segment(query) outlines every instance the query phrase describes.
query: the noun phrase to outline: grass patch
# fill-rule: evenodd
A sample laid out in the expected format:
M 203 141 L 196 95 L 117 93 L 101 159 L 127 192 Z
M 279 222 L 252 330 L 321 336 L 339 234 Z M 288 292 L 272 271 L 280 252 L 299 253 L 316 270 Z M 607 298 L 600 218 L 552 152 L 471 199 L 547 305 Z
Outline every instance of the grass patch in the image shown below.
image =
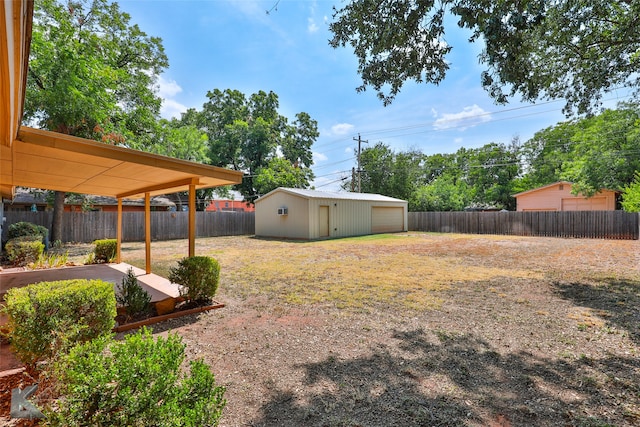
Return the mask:
M 384 234 L 314 242 L 293 242 L 257 239 L 246 237 L 199 239 L 197 253 L 217 258 L 221 266 L 221 292 L 238 297 L 254 295 L 270 295 L 288 303 L 304 305 L 327 304 L 342 308 L 361 308 L 389 306 L 418 310 L 439 308 L 443 302 L 443 291 L 454 284 L 490 280 L 500 277 L 523 278 L 540 277 L 539 273 L 525 269 L 506 268 L 489 265 L 471 265 L 458 257 L 434 256 L 427 240 L 420 235 Z M 154 242 L 152 271 L 162 276 L 182 256 L 169 249 L 175 242 Z M 132 251 L 126 261 L 143 268 L 145 252 Z

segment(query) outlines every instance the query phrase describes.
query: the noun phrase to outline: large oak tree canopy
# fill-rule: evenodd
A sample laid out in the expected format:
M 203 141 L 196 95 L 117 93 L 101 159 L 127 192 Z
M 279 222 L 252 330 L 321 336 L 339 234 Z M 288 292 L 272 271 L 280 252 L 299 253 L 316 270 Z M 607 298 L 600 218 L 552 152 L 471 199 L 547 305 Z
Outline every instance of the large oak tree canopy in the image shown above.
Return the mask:
M 485 46 L 478 59 L 487 67 L 481 76 L 482 85 L 497 103 L 505 103 L 518 93 L 525 101 L 560 99 L 566 100 L 565 113 L 590 113 L 600 104 L 604 94 L 617 88 L 639 88 L 640 81 L 640 2 L 632 0 L 558 0 L 352 0 L 345 6 L 334 10 L 334 21 L 329 25 L 334 37 L 329 41 L 332 47 L 351 46 L 359 61 L 358 71 L 364 83 L 356 90 L 362 91 L 371 86 L 386 105 L 391 103 L 407 80 L 437 84 L 444 78 L 449 66 L 445 56 L 453 49 L 446 41 L 445 16 L 449 14 L 455 16 L 459 27 L 472 30 L 470 41 L 483 42 Z

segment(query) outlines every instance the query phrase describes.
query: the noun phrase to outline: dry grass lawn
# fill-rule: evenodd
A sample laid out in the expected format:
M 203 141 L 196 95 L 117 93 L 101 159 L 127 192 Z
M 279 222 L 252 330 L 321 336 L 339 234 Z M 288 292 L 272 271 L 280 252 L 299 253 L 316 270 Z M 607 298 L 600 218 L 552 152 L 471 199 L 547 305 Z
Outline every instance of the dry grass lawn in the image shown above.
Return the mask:
M 228 403 L 221 426 L 570 426 L 593 427 L 640 425 L 640 241 L 626 241 L 409 233 L 313 242 L 288 242 L 241 237 L 197 239 L 196 253 L 214 257 L 221 263 L 221 282 L 217 298 L 228 305 L 223 309 L 162 324 L 154 330 L 162 335 L 174 330 L 186 340 L 189 357 L 203 357 L 212 367 L 219 383 L 226 385 Z M 152 244 L 153 271 L 164 275 L 187 251 L 187 241 L 171 241 Z M 144 244 L 130 242 L 124 246 L 123 261 L 142 267 L 144 263 Z

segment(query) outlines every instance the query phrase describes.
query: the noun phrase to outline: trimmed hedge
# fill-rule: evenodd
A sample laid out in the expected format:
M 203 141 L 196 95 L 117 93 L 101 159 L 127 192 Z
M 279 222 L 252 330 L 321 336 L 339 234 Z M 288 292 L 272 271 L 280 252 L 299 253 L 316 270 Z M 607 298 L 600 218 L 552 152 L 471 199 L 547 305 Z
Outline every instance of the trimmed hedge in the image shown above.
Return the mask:
M 117 249 L 117 239 L 102 239 L 94 241 L 95 247 L 95 252 L 94 263 L 107 263 L 112 261 L 116 257 Z
M 170 269 L 169 280 L 180 285 L 180 295 L 187 298 L 188 300 L 200 303 L 210 303 L 216 292 L 219 284 L 220 268 L 219 264 L 215 259 L 204 256 L 193 256 L 184 258 L 178 262 L 178 266 Z
M 5 247 L 7 258 L 14 266 L 24 266 L 37 261 L 44 252 L 45 246 L 42 242 L 42 236 L 23 236 L 14 238 L 8 241 Z
M 185 346 L 179 336 L 171 333 L 165 338 L 160 336 L 155 339 L 147 328 L 135 334 L 127 335 L 123 341 L 115 341 L 109 336 L 76 346 L 54 364 L 54 371 L 62 398 L 45 411 L 49 426 L 141 426 L 173 426 L 194 427 L 217 426 L 226 402 L 224 398 L 225 387 L 216 386 L 214 375 L 202 360 L 191 361 L 189 371 L 182 369 Z
M 8 335 L 18 356 L 24 363 L 33 364 L 40 360 L 51 357 L 77 343 L 86 341 L 110 333 L 115 324 L 116 308 L 115 294 L 112 284 L 99 280 L 76 279 L 63 281 L 43 282 L 9 290 L 5 296 L 6 306 L 3 310 L 8 316 Z

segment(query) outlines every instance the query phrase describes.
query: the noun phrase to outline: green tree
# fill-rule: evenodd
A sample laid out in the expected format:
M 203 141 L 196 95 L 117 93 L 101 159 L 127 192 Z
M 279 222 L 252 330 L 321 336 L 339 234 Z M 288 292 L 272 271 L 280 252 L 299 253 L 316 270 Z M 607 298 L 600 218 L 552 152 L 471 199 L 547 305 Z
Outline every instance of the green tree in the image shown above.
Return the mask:
M 300 188 L 308 188 L 309 184 L 308 175 L 305 174 L 305 170 L 294 165 L 287 159 L 279 157 L 275 157 L 269 161 L 266 167 L 260 168 L 254 181 L 255 188 L 259 194 L 265 194 L 279 187 Z
M 458 26 L 472 30 L 470 40 L 485 43 L 479 59 L 486 67 L 481 76 L 481 83 L 497 103 L 507 103 L 508 97 L 520 94 L 526 102 L 541 99 L 566 99 L 565 112 L 589 112 L 600 103 L 603 93 L 617 87 L 639 88 L 640 82 L 640 37 L 637 30 L 640 2 L 627 0 L 528 1 L 510 0 L 444 0 L 437 2 L 429 0 L 353 0 L 342 8 L 335 9 L 330 29 L 334 33 L 329 45 L 336 47 L 350 45 L 358 59 L 358 71 L 364 83 L 356 89 L 362 91 L 371 85 L 386 105 L 392 101 L 407 80 L 437 84 L 443 80 L 449 67 L 446 55 L 453 49 L 446 41 L 445 23 L 447 16 L 457 19 Z
M 208 101 L 204 103 L 202 111 L 189 110 L 182 117 L 182 122 L 195 125 L 200 129 L 206 132 L 209 138 L 209 158 L 212 165 L 231 168 L 245 173 L 243 183 L 233 187 L 242 194 L 247 202 L 251 202 L 266 190 L 285 185 L 308 188 L 313 177 L 311 167 L 313 163 L 311 147 L 319 135 L 316 122 L 305 112 L 298 113 L 292 124 L 288 124 L 288 120 L 278 112 L 279 104 L 278 96 L 272 92 L 259 91 L 248 98 L 238 90 L 227 89 L 223 91 L 216 89 L 207 93 Z
M 41 128 L 62 133 L 135 148 L 144 148 L 151 142 L 149 138 L 159 113 L 161 101 L 153 90 L 158 74 L 169 65 L 160 39 L 146 35 L 137 25 L 131 25 L 129 15 L 121 11 L 116 3 L 110 3 L 105 0 L 58 2 L 54 0 L 35 1 L 33 26 L 24 115 L 25 123 L 34 123 Z M 52 239 L 59 239 L 61 234 L 64 193 L 58 192 L 55 197 Z
M 640 169 L 640 108 L 636 107 L 616 110 L 607 110 L 596 116 L 585 119 L 578 123 L 576 131 L 571 140 L 573 144 L 572 157 L 566 161 L 562 178 L 573 182 L 572 191 L 591 196 L 603 188 L 615 190 L 619 190 L 633 181 L 635 172 Z
M 426 185 L 436 180 L 437 178 L 446 173 L 451 175 L 454 171 L 456 158 L 454 154 L 433 154 L 435 155 L 425 156 L 423 163 L 422 176 Z
M 208 153 L 209 154 L 208 138 L 206 133 L 199 130 L 195 125 L 185 125 L 176 119 L 168 120 L 162 119 L 157 122 L 153 143 L 148 147 L 148 151 L 158 154 L 199 163 L 209 163 Z
M 409 200 L 412 194 L 422 182 L 422 163 L 424 156 L 420 151 L 415 149 L 405 152 L 400 152 L 395 154 L 389 192 L 390 197 L 394 197 L 404 200 Z
M 640 108 L 635 104 L 621 104 L 617 110 L 606 110 L 596 116 L 564 122 L 536 133 L 533 138 L 524 144 L 521 151 L 525 165 L 527 184 L 532 188 L 561 180 L 573 182 L 572 191 L 590 196 L 603 188 L 618 190 L 632 182 L 635 171 L 640 170 Z
M 428 184 L 420 187 L 412 194 L 409 200 L 409 210 L 418 212 L 427 211 L 461 211 L 472 203 L 473 197 L 473 189 L 467 185 L 464 181 L 454 182 L 453 177 L 448 175 L 439 177 Z
M 467 178 L 467 182 L 474 188 L 475 198 L 474 203 L 511 210 L 515 210 L 515 200 L 512 196 L 514 180 L 520 175 L 521 169 L 518 156 L 519 146 L 516 138 L 509 148 L 503 144 L 489 143 L 473 151 Z
M 194 125 L 184 123 L 180 120 L 174 119 L 168 120 L 162 119 L 157 122 L 156 128 L 154 132 L 153 143 L 148 147 L 148 151 L 158 154 L 199 163 L 208 163 L 209 146 L 207 134 L 199 129 Z M 200 211 L 204 211 L 207 205 L 207 201 L 213 197 L 214 189 L 201 189 L 196 191 L 196 210 Z M 178 192 L 170 196 L 176 203 L 178 209 L 182 209 L 183 201 L 188 201 L 188 192 Z
M 636 170 L 635 175 L 633 182 L 626 186 L 623 191 L 623 199 L 621 203 L 624 210 L 628 212 L 640 212 L 640 172 Z
M 391 196 L 391 178 L 395 156 L 390 147 L 379 141 L 375 146 L 366 148 L 361 151 L 360 160 L 361 169 L 360 178 L 360 190 L 364 193 L 373 193 Z M 356 180 L 354 187 L 357 191 L 358 185 Z M 350 185 L 350 183 L 345 183 L 345 185 Z
M 559 123 L 535 133 L 533 137 L 524 143 L 521 149 L 521 153 L 526 173 L 526 183 L 522 191 L 552 183 L 561 180 L 568 161 L 572 158 L 574 149 L 572 138 L 577 130 L 576 121 L 568 121 Z

